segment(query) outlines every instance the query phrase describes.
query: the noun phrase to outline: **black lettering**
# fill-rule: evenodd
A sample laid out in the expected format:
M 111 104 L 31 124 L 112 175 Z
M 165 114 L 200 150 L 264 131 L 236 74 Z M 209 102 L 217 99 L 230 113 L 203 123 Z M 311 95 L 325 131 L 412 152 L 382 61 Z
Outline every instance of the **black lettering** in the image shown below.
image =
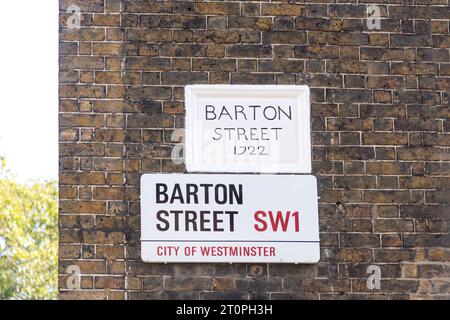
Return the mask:
M 279 137 L 278 131 L 282 129 L 283 128 L 271 128 L 274 132 L 275 130 L 275 140 L 278 141 Z
M 213 230 L 219 232 L 223 232 L 224 230 L 224 228 L 219 228 L 218 224 L 221 223 L 223 223 L 223 220 L 218 218 L 217 216 L 220 214 L 223 214 L 223 211 L 213 211 Z
M 159 231 L 166 231 L 169 229 L 169 225 L 170 226 L 168 221 L 162 217 L 163 215 L 167 217 L 169 216 L 169 214 L 168 212 L 164 210 L 161 210 L 157 212 L 157 220 L 158 220 L 164 224 L 164 226 L 158 223 L 156 226 Z
M 210 188 L 214 185 L 212 184 L 199 184 L 201 185 L 199 186 L 204 188 L 204 202 L 205 204 L 209 204 L 209 188 Z
M 231 140 L 232 138 L 231 132 L 235 130 L 235 128 L 225 128 L 222 130 L 224 130 L 228 132 L 228 139 Z
M 259 140 L 258 135 L 257 128 L 250 128 L 250 140 Z
M 215 128 L 214 131 L 216 135 L 219 135 L 215 137 L 213 137 L 213 140 L 220 140 L 222 137 L 221 128 Z
M 256 120 L 256 108 L 261 108 L 261 106 L 259 105 L 248 105 L 250 106 L 248 107 L 253 109 L 253 120 Z
M 289 114 L 288 114 L 284 111 L 282 107 L 278 106 L 280 107 L 278 107 L 279 119 L 281 119 L 281 113 L 282 113 L 290 120 L 292 120 L 292 117 L 291 106 L 287 107 L 289 108 Z
M 239 184 L 238 187 L 239 190 L 237 190 L 235 185 L 229 185 L 229 192 L 230 204 L 234 204 L 234 199 L 236 200 L 237 204 L 240 204 L 240 206 L 243 202 L 243 197 L 242 184 Z
M 215 202 L 218 204 L 224 204 L 228 201 L 227 200 L 226 186 L 222 184 L 217 184 L 215 187 Z M 221 193 L 222 199 L 219 198 L 219 197 Z
M 263 111 L 264 117 L 268 120 L 274 120 L 276 118 L 277 114 L 276 109 L 272 106 L 269 106 L 265 107 Z M 266 112 L 268 109 L 273 110 L 273 116 L 272 118 L 268 117 L 268 116 Z
M 245 140 L 249 140 L 248 139 L 245 133 L 245 129 L 243 128 L 237 128 L 237 140 L 241 141 L 240 140 L 242 139 L 239 137 L 243 136 Z
M 246 114 L 244 112 L 244 107 L 240 105 L 236 105 L 235 108 L 235 117 L 236 121 L 238 118 L 237 114 L 239 113 L 243 115 L 244 119 L 247 120 Z
M 210 222 L 210 220 L 205 218 L 205 214 L 210 214 L 210 212 L 208 211 L 200 211 L 200 231 L 211 231 L 211 229 L 206 227 L 205 228 L 205 224 Z
M 179 215 L 183 213 L 183 211 L 179 210 L 171 210 L 170 213 L 174 215 L 174 226 L 175 224 L 174 229 L 175 231 L 179 231 Z
M 190 231 L 189 224 L 192 224 L 193 231 L 197 231 L 197 225 L 196 221 L 197 219 L 197 215 L 195 211 L 186 211 L 185 214 L 185 229 L 186 231 Z M 190 218 L 190 215 L 192 215 L 192 218 Z
M 174 187 L 170 201 L 170 203 L 174 203 L 175 200 L 177 200 L 182 204 L 184 204 L 183 194 L 182 193 L 181 188 L 179 184 L 175 184 Z
M 224 115 L 229 116 L 227 117 L 231 120 L 233 120 L 232 116 L 229 113 L 225 106 L 223 106 L 220 114 L 218 118 L 218 120 L 221 120 L 222 116 L 226 116 Z
M 224 211 L 226 212 L 224 213 L 229 215 L 229 221 L 230 231 L 233 232 L 234 232 L 234 215 L 236 215 L 239 213 L 236 211 Z
M 261 140 L 270 140 L 270 138 L 268 136 L 268 128 L 260 128 L 261 134 Z

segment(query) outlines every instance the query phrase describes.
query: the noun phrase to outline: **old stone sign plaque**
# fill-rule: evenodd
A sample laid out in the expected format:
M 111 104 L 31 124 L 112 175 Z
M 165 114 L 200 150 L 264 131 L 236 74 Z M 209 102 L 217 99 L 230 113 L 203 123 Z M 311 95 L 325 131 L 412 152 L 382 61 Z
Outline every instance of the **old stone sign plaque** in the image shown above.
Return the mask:
M 308 86 L 272 85 L 191 85 L 185 87 L 186 122 L 185 135 L 185 155 L 187 172 L 237 172 L 286 173 L 311 173 L 310 113 L 309 92 Z
M 144 174 L 141 178 L 141 246 L 142 260 L 148 262 L 240 262 L 281 263 L 316 263 L 319 259 L 319 238 L 317 188 L 316 177 L 308 175 L 195 174 Z

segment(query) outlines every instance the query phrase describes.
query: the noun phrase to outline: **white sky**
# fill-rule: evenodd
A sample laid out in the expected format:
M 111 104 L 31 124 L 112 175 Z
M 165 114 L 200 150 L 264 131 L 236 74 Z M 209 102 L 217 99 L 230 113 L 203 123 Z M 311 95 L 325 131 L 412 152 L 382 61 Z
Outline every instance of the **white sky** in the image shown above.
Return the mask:
M 58 130 L 57 126 L 58 108 L 58 0 L 52 0 L 38 1 L 34 0 L 24 0 L 20 1 L 2 1 L 0 5 L 0 36 L 1 40 L 0 51 L 0 155 L 5 156 L 8 168 L 21 180 L 37 178 L 56 179 L 58 172 Z

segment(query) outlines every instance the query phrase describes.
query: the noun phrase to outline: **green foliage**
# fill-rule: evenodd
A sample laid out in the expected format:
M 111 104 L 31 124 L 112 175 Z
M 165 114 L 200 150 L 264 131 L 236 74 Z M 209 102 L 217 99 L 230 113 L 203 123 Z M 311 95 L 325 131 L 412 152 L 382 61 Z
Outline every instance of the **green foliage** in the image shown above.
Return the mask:
M 39 181 L 28 183 L 20 183 L 4 171 L 4 160 L 0 158 L 0 299 L 57 299 L 57 272 L 58 230 L 57 219 L 58 213 L 57 190 L 57 182 Z

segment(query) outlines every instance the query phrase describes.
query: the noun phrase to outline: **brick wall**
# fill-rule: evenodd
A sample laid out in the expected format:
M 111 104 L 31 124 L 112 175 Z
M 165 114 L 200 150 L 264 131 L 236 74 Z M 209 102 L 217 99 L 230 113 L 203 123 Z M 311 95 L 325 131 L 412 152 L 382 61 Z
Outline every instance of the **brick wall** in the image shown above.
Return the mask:
M 450 298 L 450 126 L 449 93 L 450 89 L 449 30 L 450 8 L 447 0 L 362 0 L 336 4 L 334 0 L 296 1 L 167 1 L 60 0 L 60 217 L 60 246 L 59 271 L 61 298 L 141 299 L 188 298 L 252 298 L 362 299 L 384 298 L 405 299 L 428 298 Z M 185 171 L 170 160 L 172 130 L 184 127 L 183 89 L 185 84 L 308 84 L 311 89 L 313 160 L 313 173 L 318 177 L 320 200 L 321 260 L 316 265 L 264 264 L 147 264 L 140 260 L 139 178 L 142 173 Z M 381 30 L 369 30 L 366 24 L 366 5 L 377 2 L 381 10 Z M 369 290 L 366 285 L 369 265 L 381 266 L 382 277 L 381 290 Z M 68 290 L 66 268 L 75 264 L 81 268 L 81 290 Z M 67 6 L 77 4 L 82 12 L 81 29 L 67 29 Z

